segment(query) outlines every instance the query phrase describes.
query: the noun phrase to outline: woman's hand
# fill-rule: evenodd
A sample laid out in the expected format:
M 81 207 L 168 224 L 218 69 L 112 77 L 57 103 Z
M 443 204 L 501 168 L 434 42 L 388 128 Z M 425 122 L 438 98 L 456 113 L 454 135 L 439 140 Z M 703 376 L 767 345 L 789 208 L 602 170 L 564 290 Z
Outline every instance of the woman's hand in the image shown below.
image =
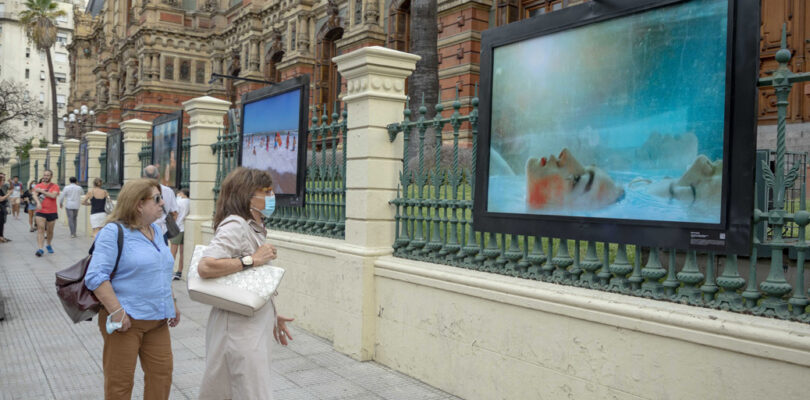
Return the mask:
M 170 327 L 175 327 L 179 324 L 181 315 L 176 303 L 175 304 L 175 312 L 176 316 L 174 318 L 170 318 L 168 319 L 168 323 Z
M 273 330 L 273 334 L 276 342 L 287 347 L 288 343 L 288 339 L 293 340 L 287 327 L 286 323 L 294 321 L 294 318 L 289 318 L 279 315 L 277 317 L 277 323 Z
M 125 310 L 120 314 L 124 314 L 123 315 L 119 321 L 115 321 L 115 316 L 114 316 L 110 319 L 115 322 L 121 322 L 123 326 L 115 331 L 122 332 L 126 332 L 131 326 L 131 321 L 128 315 Z
M 266 264 L 268 261 L 276 259 L 277 249 L 272 245 L 268 243 L 259 247 L 256 251 L 252 256 L 254 262 L 254 266 L 258 266 Z

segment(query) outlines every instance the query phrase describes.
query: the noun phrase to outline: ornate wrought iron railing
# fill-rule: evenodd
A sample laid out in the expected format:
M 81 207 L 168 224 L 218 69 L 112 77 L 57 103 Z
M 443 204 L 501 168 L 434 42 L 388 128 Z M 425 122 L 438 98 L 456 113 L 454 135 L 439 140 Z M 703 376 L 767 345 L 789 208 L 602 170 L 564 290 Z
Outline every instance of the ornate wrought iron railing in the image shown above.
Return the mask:
M 478 98 L 471 99 L 472 110 L 466 115 L 460 115 L 461 104 L 457 97 L 451 117 L 442 117 L 443 106 L 436 105 L 436 116 L 430 120 L 425 119 L 426 108 L 423 104 L 415 121 L 406 106 L 404 121 L 388 126 L 392 138 L 400 132 L 404 134 L 405 156 L 397 198 L 391 202 L 396 208 L 396 238 L 393 246 L 395 256 L 500 274 L 720 309 L 810 322 L 804 265 L 809 248 L 806 233 L 810 217 L 805 200 L 806 188 L 802 181 L 798 211 L 785 212 L 784 191 L 792 186 L 798 175 L 796 167 L 787 172 L 784 166 L 786 112 L 788 95 L 793 82 L 810 81 L 810 74 L 793 74 L 786 68 L 791 55 L 783 46 L 776 58 L 780 65 L 772 77 L 760 79 L 760 86 L 775 86 L 778 99 L 778 145 L 774 172 L 766 162 L 761 167 L 767 184 L 775 193 L 772 207 L 765 213 L 757 203 L 752 215 L 754 223 L 768 222 L 774 231 L 772 237 L 761 244 L 770 250 L 770 263 L 765 280 L 759 283 L 757 275 L 758 238 L 750 256 L 726 255 L 669 249 L 653 249 L 627 244 L 571 240 L 564 238 L 534 237 L 494 232 L 479 232 L 472 229 L 473 188 L 477 147 Z M 452 158 L 443 164 L 440 146 L 435 146 L 433 154 L 425 154 L 426 131 L 432 126 L 436 144 L 442 142 L 442 131 L 448 125 L 452 127 Z M 460 127 L 469 121 L 472 137 L 471 165 L 469 169 L 459 166 L 459 147 Z M 419 149 L 415 171 L 408 168 L 408 145 L 413 140 L 417 140 Z M 798 239 L 789 242 L 782 237 L 783 227 L 788 221 L 798 226 Z M 794 248 L 799 254 L 794 268 L 787 267 L 782 255 L 787 248 Z M 793 275 L 790 283 L 786 278 L 786 270 Z M 427 162 L 428 157 L 434 158 L 431 166 Z
M 34 163 L 34 179 L 38 181 L 39 181 L 40 177 L 41 177 L 39 160 L 35 160 Z
M 147 166 L 151 164 L 152 156 L 152 146 L 150 142 L 146 144 L 142 145 L 141 149 L 138 153 L 138 157 L 141 164 L 141 171 Z
M 305 203 L 304 207 L 278 207 L 272 217 L 266 221 L 268 227 L 275 230 L 303 233 L 313 235 L 337 238 L 343 238 L 345 229 L 345 169 L 346 163 L 345 152 L 341 149 L 346 140 L 347 128 L 345 110 L 340 117 L 336 112 L 329 116 L 323 113 L 319 119 L 315 109 L 309 134 L 309 154 L 307 163 Z M 233 132 L 219 136 L 216 143 L 212 145 L 212 150 L 217 156 L 217 174 L 214 189 L 216 199 L 219 194 L 222 182 L 229 172 L 238 166 L 238 157 L 240 148 L 238 132 Z M 301 146 L 298 142 L 291 146 Z
M 239 146 L 238 139 L 239 135 L 236 131 L 229 133 L 225 133 L 221 130 L 217 136 L 217 142 L 211 145 L 212 151 L 217 157 L 217 171 L 213 190 L 215 203 L 218 198 L 223 180 L 232 170 L 238 166 L 238 156 Z
M 190 137 L 187 136 L 182 139 L 181 150 L 181 156 L 182 172 L 180 186 L 181 190 L 182 188 L 189 189 L 190 165 Z
M 345 178 L 346 165 L 345 148 L 347 129 L 347 115 L 345 110 L 340 117 L 336 111 L 331 114 L 331 123 L 325 111 L 321 116 L 319 126 L 316 107 L 309 132 L 309 147 L 306 175 L 305 207 L 280 207 L 267 222 L 267 226 L 272 229 L 343 239 L 345 231 L 345 209 L 346 205 Z
M 21 159 L 18 165 L 18 174 L 20 178 L 20 181 L 27 185 L 31 182 L 29 181 L 34 178 L 30 176 L 30 159 Z
M 59 155 L 57 161 L 57 171 L 56 171 L 58 182 L 57 182 L 60 186 L 64 186 L 67 180 L 65 176 L 66 174 L 63 168 L 64 162 L 64 147 L 61 147 Z

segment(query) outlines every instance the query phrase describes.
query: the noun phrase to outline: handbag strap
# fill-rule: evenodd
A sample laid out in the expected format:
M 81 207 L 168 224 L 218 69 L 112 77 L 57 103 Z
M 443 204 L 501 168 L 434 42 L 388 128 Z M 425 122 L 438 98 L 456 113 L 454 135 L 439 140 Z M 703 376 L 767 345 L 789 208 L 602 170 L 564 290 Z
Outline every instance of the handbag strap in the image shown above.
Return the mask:
M 114 276 L 116 271 L 122 254 L 123 243 L 124 239 L 124 235 L 122 226 L 118 222 L 113 222 L 117 227 L 117 255 L 115 265 L 113 270 L 110 276 L 110 281 Z M 89 254 L 92 255 L 94 251 L 95 245 L 95 239 L 89 251 Z

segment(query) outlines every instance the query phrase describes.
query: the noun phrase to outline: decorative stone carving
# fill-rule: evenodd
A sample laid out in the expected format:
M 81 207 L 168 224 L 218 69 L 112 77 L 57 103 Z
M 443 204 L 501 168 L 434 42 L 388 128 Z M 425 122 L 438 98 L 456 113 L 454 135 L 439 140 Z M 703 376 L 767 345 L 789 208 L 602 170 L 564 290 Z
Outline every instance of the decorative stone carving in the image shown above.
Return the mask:
M 204 11 L 212 13 L 218 11 L 218 0 L 206 0 L 204 5 L 203 8 Z
M 379 26 L 379 15 L 380 15 L 378 3 L 376 0 L 369 0 L 366 4 L 365 9 L 364 20 L 367 25 L 375 25 Z
M 179 5 L 179 1 L 177 0 L 162 0 L 163 3 L 172 7 L 178 7 Z

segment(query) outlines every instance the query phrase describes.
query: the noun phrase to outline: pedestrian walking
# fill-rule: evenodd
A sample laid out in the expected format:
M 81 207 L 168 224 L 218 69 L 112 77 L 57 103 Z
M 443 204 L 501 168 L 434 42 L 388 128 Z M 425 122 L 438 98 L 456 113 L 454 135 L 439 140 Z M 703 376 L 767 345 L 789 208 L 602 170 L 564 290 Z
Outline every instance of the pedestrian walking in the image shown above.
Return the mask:
M 177 202 L 178 212 L 176 222 L 180 230 L 180 234 L 170 240 L 172 257 L 179 260 L 178 267 L 173 279 L 178 280 L 182 278 L 184 250 L 184 221 L 189 212 L 190 201 L 188 189 L 181 189 L 177 194 Z M 179 258 L 175 257 L 179 251 Z
M 209 315 L 206 331 L 206 367 L 200 391 L 200 399 L 272 399 L 271 372 L 271 351 L 273 339 L 285 346 L 291 338 L 286 324 L 293 320 L 277 314 L 272 297 L 270 303 L 261 308 L 251 317 L 213 307 Z M 266 171 L 239 167 L 232 171 L 224 180 L 216 206 L 214 220 L 215 234 L 197 266 L 201 278 L 214 278 L 223 276 L 265 263 L 276 258 L 276 248 L 270 244 L 258 245 L 266 241 L 267 232 L 262 220 L 263 214 L 271 214 L 274 207 L 273 180 Z
M 95 178 L 93 182 L 93 188 L 89 189 L 84 201 L 83 204 L 91 206 L 90 217 L 90 222 L 94 239 L 99 230 L 104 226 L 107 219 L 107 214 L 105 211 L 107 201 L 110 201 L 108 192 L 102 188 L 103 182 L 100 178 Z
M 105 225 L 98 233 L 93 254 L 85 276 L 85 286 L 95 294 L 103 306 L 99 313 L 98 323 L 104 343 L 102 360 L 104 376 L 105 399 L 131 399 L 135 366 L 139 358 L 144 374 L 144 400 L 169 399 L 172 379 L 173 360 L 169 327 L 176 327 L 181 318 L 171 287 L 173 260 L 159 228 L 154 222 L 161 216 L 163 202 L 157 182 L 145 178 L 126 183 L 119 194 L 117 204 L 109 218 L 110 224 Z M 118 227 L 123 230 L 124 247 L 117 268 L 113 271 L 118 253 Z
M 6 177 L 4 173 L 0 173 L 0 243 L 5 243 L 11 241 L 4 237 L 4 225 L 5 225 L 8 213 L 8 208 L 9 198 L 12 192 L 11 186 L 5 182 Z
M 23 186 L 21 182 L 19 182 L 19 176 L 13 176 L 11 183 L 11 190 L 12 192 L 10 197 L 12 209 L 12 215 L 15 219 L 19 219 L 20 209 L 21 196 L 23 191 Z
M 37 237 L 38 249 L 35 253 L 36 257 L 40 257 L 44 254 L 43 245 L 47 239 L 45 248 L 50 254 L 55 253 L 52 245 L 55 222 L 58 218 L 58 213 L 56 200 L 60 192 L 60 187 L 56 184 L 51 182 L 52 174 L 52 170 L 45 170 L 41 182 L 35 186 L 33 195 L 37 196 L 41 205 L 39 210 L 35 213 L 35 220 L 37 228 Z
M 77 185 L 77 177 L 70 177 L 69 180 L 70 183 L 65 187 L 59 197 L 59 202 L 60 208 L 64 208 L 67 216 L 70 233 L 72 238 L 76 238 L 76 224 L 78 212 L 81 204 L 83 193 L 84 195 L 83 189 Z
M 33 180 L 28 183 L 27 190 L 25 190 L 21 196 L 21 202 L 24 207 L 24 212 L 28 214 L 29 218 L 29 232 L 36 232 L 35 222 L 34 218 L 35 212 L 40 206 L 38 196 L 35 196 L 33 191 L 37 183 Z
M 165 205 L 165 209 L 163 214 L 157 222 L 167 240 L 169 239 L 167 235 L 168 229 L 167 230 L 166 219 L 167 213 L 172 215 L 176 221 L 178 212 L 176 198 L 173 189 L 160 183 L 161 194 L 164 200 Z M 160 176 L 158 168 L 153 165 L 146 166 L 142 173 L 142 177 L 155 180 L 160 181 Z

